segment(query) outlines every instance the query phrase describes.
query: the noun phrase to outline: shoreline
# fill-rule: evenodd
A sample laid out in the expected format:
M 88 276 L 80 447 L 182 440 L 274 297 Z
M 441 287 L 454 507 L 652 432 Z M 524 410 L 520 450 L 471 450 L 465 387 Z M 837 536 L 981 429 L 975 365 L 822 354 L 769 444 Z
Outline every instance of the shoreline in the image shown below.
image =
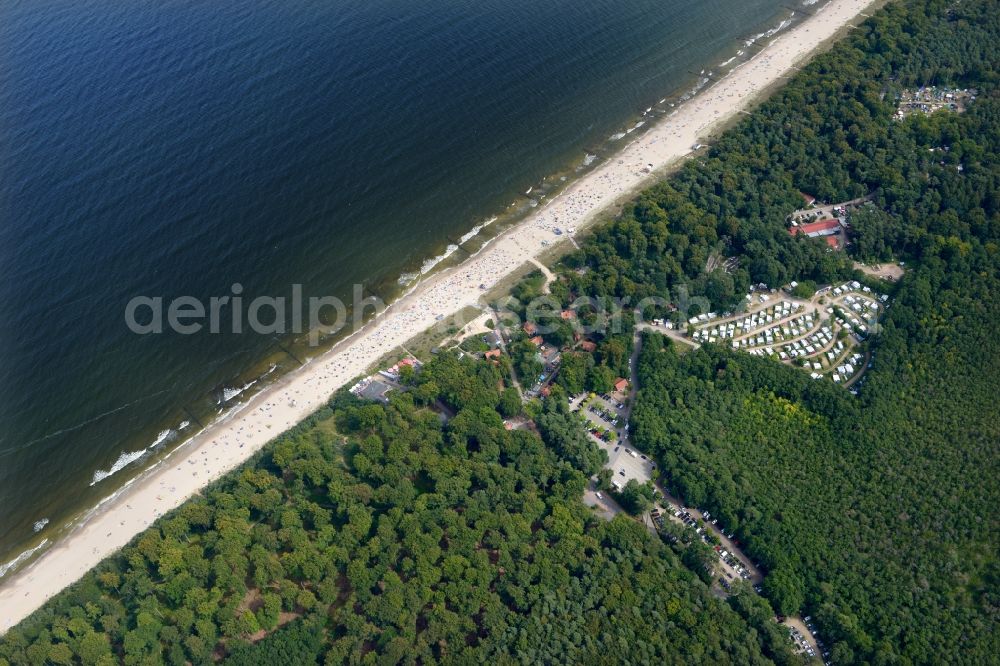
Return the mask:
M 602 214 L 659 178 L 661 173 L 691 154 L 693 145 L 723 127 L 773 88 L 796 64 L 821 49 L 853 19 L 879 0 L 832 0 L 809 17 L 773 39 L 761 51 L 660 119 L 613 155 L 537 207 L 520 222 L 489 240 L 464 262 L 426 277 L 363 327 L 255 395 L 231 414 L 224 414 L 162 458 L 91 511 L 35 561 L 0 584 L 0 634 L 21 621 L 50 598 L 128 542 L 160 516 L 173 509 L 209 483 L 242 464 L 268 442 L 320 408 L 335 391 L 366 372 L 370 366 L 443 318 L 479 303 L 480 296 L 529 261 L 548 252 L 562 237 L 554 230 L 575 227 L 577 234 Z
M 525 190 L 514 193 L 514 200 L 470 220 L 471 228 L 460 236 L 450 236 L 447 243 L 431 249 L 426 256 L 401 267 L 398 275 L 366 283 L 372 295 L 388 305 L 406 296 L 439 273 L 477 256 L 496 238 L 516 226 L 610 158 L 616 157 L 623 147 L 644 135 L 681 105 L 701 93 L 706 86 L 753 57 L 752 48 L 760 48 L 778 34 L 808 18 L 809 13 L 787 9 L 776 22 L 764 22 L 750 33 L 737 37 L 731 49 L 714 54 L 712 61 L 725 58 L 723 62 L 707 63 L 699 73 L 689 70 L 690 77 L 657 102 L 647 100 L 648 107 L 627 117 L 603 140 L 588 143 L 566 160 Z M 301 368 L 305 361 L 322 356 L 344 339 L 342 332 L 323 337 L 318 347 L 304 345 L 305 335 L 287 335 L 249 365 L 220 379 L 204 396 L 174 407 L 172 417 L 151 423 L 131 442 L 122 442 L 117 459 L 94 467 L 90 488 L 112 476 L 121 475 L 102 496 L 89 498 L 67 512 L 37 512 L 46 524 L 53 522 L 44 532 L 38 530 L 0 560 L 0 589 L 7 571 L 17 571 L 45 552 L 46 545 L 64 538 L 88 522 L 93 514 L 198 436 L 207 424 L 223 420 L 242 411 L 253 396 Z M 565 236 L 550 245 L 542 255 L 550 259 L 568 251 L 570 242 Z M 211 411 L 197 409 L 211 401 Z

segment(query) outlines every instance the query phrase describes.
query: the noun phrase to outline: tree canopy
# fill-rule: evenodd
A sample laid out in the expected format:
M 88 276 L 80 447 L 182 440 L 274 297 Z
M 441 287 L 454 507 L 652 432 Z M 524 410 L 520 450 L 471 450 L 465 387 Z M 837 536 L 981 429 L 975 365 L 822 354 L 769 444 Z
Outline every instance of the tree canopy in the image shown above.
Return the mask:
M 764 600 L 739 586 L 726 604 L 705 586 L 713 553 L 700 542 L 676 553 L 624 514 L 606 522 L 580 502 L 585 485 L 607 460 L 565 407 L 563 392 L 600 391 L 627 372 L 633 342 L 631 312 L 579 312 L 580 321 L 616 320 L 589 351 L 569 351 L 551 399 L 520 406 L 510 371 L 531 382 L 543 370 L 533 343 L 517 339 L 498 365 L 447 352 L 427 364 L 382 406 L 339 392 L 328 406 L 274 441 L 252 460 L 158 522 L 0 639 L 0 664 L 112 664 L 485 662 L 514 663 L 796 663 L 771 611 L 811 613 L 837 664 L 990 663 L 996 661 L 1000 571 L 997 520 L 1000 425 L 993 399 L 1000 367 L 1000 102 L 996 64 L 1000 59 L 1000 13 L 992 0 L 907 0 L 888 4 L 670 178 L 646 191 L 569 256 L 549 295 L 564 308 L 581 295 L 598 304 L 656 296 L 675 304 L 697 295 L 717 309 L 734 306 L 752 283 L 818 285 L 856 275 L 852 259 L 905 259 L 909 268 L 871 345 L 870 369 L 857 396 L 788 366 L 709 345 L 682 355 L 662 335 L 644 335 L 631 427 L 636 447 L 656 457 L 662 481 L 689 504 L 709 509 L 765 571 Z M 801 204 L 802 190 L 829 202 L 871 195 L 871 205 L 853 216 L 851 256 L 787 232 L 784 219 Z M 965 112 L 893 117 L 899 90 L 927 84 L 976 87 L 979 97 Z M 536 273 L 515 288 L 523 301 L 542 293 L 545 277 Z M 649 504 L 647 488 L 632 484 L 623 498 L 635 512 Z M 574 343 L 568 323 L 550 337 L 560 345 Z M 501 417 L 536 416 L 523 427 L 507 429 Z

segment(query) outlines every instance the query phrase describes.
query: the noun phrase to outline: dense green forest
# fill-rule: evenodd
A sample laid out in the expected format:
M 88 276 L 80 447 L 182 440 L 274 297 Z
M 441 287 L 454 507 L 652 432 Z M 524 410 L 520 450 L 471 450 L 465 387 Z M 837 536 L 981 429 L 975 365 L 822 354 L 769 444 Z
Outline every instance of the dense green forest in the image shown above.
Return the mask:
M 735 610 L 717 598 L 641 525 L 622 516 L 610 522 L 597 518 L 578 500 L 587 478 L 573 463 L 577 458 L 588 472 L 599 463 L 580 452 L 579 423 L 568 418 L 564 404 L 549 407 L 542 420 L 544 439 L 530 429 L 506 430 L 496 410 L 502 395 L 501 372 L 488 363 L 447 354 L 425 367 L 413 391 L 396 395 L 389 406 L 360 402 L 348 394 L 271 445 L 256 461 L 173 513 L 6 636 L 0 644 L 0 663 L 27 664 L 202 663 L 225 657 L 231 664 L 382 663 L 452 661 L 532 664 L 542 662 L 770 663 L 758 643 L 752 606 Z M 446 423 L 425 405 L 440 399 L 457 414 Z M 788 662 L 787 648 L 778 644 L 773 653 Z
M 534 345 L 518 338 L 497 365 L 445 352 L 426 365 L 385 407 L 338 393 L 322 411 L 272 443 L 256 458 L 162 520 L 0 639 L 0 664 L 377 663 L 450 661 L 516 663 L 796 663 L 771 620 L 771 610 L 812 614 L 836 664 L 996 663 L 1000 594 L 997 522 L 1000 414 L 993 401 L 1000 373 L 1000 105 L 1000 15 L 995 0 L 903 0 L 888 4 L 668 180 L 651 188 L 568 256 L 551 292 L 564 308 L 581 295 L 605 300 L 659 296 L 684 306 L 685 293 L 706 297 L 713 308 L 732 307 L 758 281 L 775 287 L 792 279 L 822 284 L 856 275 L 852 260 L 896 258 L 909 265 L 872 347 L 872 365 L 857 396 L 788 366 L 706 345 L 683 355 L 659 335 L 646 335 L 640 359 L 640 392 L 631 419 L 636 446 L 658 458 L 663 483 L 690 504 L 711 510 L 765 569 L 764 599 L 740 592 L 723 603 L 684 563 L 698 554 L 667 547 L 624 515 L 604 522 L 579 501 L 587 480 L 606 460 L 567 412 L 563 394 L 602 389 L 627 372 L 633 341 L 629 311 L 620 329 L 593 336 L 594 348 L 565 353 L 552 399 L 521 406 L 511 376 L 530 378 L 541 371 Z M 824 242 L 788 235 L 784 219 L 801 204 L 802 190 L 832 202 L 871 194 L 872 207 L 853 217 L 850 253 L 830 252 Z M 966 112 L 893 119 L 898 91 L 925 84 L 975 87 L 979 96 Z M 573 325 L 560 322 L 544 335 L 554 345 L 574 344 Z M 542 281 L 532 277 L 516 289 L 522 301 L 538 294 Z M 591 325 L 604 315 L 582 310 L 578 320 Z M 523 425 L 508 431 L 502 419 L 521 414 Z M 726 256 L 740 259 L 731 273 L 717 267 Z
M 692 285 L 721 305 L 730 295 L 701 270 L 708 252 L 721 246 L 743 254 L 747 275 L 733 275 L 737 296 L 744 283 L 763 281 L 773 286 L 793 277 L 825 281 L 846 276 L 848 259 L 785 233 L 781 218 L 796 206 L 798 189 L 833 201 L 873 193 L 876 207 L 855 217 L 853 253 L 860 258 L 899 258 L 911 263 L 874 346 L 873 367 L 858 397 L 785 366 L 711 346 L 681 356 L 658 336 L 648 338 L 640 361 L 641 391 L 633 416 L 635 444 L 660 458 L 663 481 L 689 503 L 709 510 L 736 533 L 767 572 L 765 592 L 778 612 L 812 614 L 837 663 L 995 663 L 1000 646 L 996 633 L 1000 612 L 997 508 L 999 497 L 1000 418 L 994 399 L 1000 373 L 1000 136 L 1000 105 L 995 88 L 1000 57 L 1000 16 L 995 3 L 930 3 L 893 4 L 869 24 L 876 28 L 820 58 L 781 93 L 719 142 L 708 158 L 645 195 L 631 212 L 602 233 L 574 260 L 594 268 L 580 279 L 580 287 L 621 295 L 661 290 L 663 277 Z M 924 82 L 974 87 L 981 93 L 968 112 L 892 119 L 894 90 Z M 678 220 L 688 224 L 682 241 L 669 251 Z M 651 251 L 642 244 L 661 237 L 667 251 Z
M 1000 346 L 994 328 L 1000 317 L 1000 257 L 977 244 L 964 258 L 925 264 L 908 278 L 888 316 L 870 378 L 857 399 L 829 382 L 816 382 L 794 368 L 710 346 L 680 356 L 657 335 L 648 339 L 639 363 L 643 386 L 633 416 L 636 446 L 659 457 L 664 482 L 690 504 L 708 509 L 745 542 L 746 551 L 766 569 L 765 592 L 779 612 L 812 614 L 836 661 L 989 663 L 1000 648 L 996 632 L 1000 612 L 997 505 L 1000 500 L 1000 422 L 994 400 L 1000 370 Z
M 678 174 L 643 193 L 617 220 L 598 229 L 592 242 L 566 258 L 570 267 L 589 267 L 583 275 L 570 274 L 569 293 L 638 298 L 654 295 L 679 299 L 678 287 L 707 298 L 721 310 L 741 300 L 750 284 L 782 285 L 793 279 L 830 283 L 851 275 L 850 256 L 829 251 L 823 242 L 788 235 L 784 218 L 802 205 L 801 190 L 831 203 L 871 194 L 879 212 L 859 221 L 853 251 L 863 258 L 919 257 L 931 237 L 960 238 L 996 225 L 997 193 L 996 146 L 996 88 L 1000 58 L 1000 15 L 994 2 L 931 1 L 892 2 L 835 48 L 819 57 L 754 113 L 718 139 L 707 156 L 689 161 Z M 897 95 L 904 88 L 943 83 L 979 89 L 981 94 L 967 114 L 914 115 L 901 123 L 893 120 Z M 740 256 L 736 271 L 705 270 L 711 255 Z
M 827 283 L 856 275 L 851 260 L 905 260 L 910 266 L 874 346 L 873 367 L 857 399 L 837 387 L 776 363 L 709 347 L 684 357 L 652 337 L 641 360 L 641 393 L 632 419 L 636 446 L 659 456 L 664 482 L 687 502 L 709 510 L 737 533 L 766 570 L 765 592 L 779 613 L 802 611 L 814 617 L 836 663 L 995 663 L 1000 606 L 997 520 L 1000 427 L 993 397 L 1000 371 L 1000 351 L 995 328 L 1000 319 L 1000 103 L 996 88 L 1000 58 L 1000 15 L 994 2 L 916 2 L 891 4 L 850 39 L 814 61 L 806 71 L 674 177 L 647 192 L 569 259 L 565 302 L 581 294 L 635 299 L 652 295 L 669 297 L 684 311 L 684 293 L 706 296 L 713 307 L 730 308 L 757 281 L 774 287 L 793 279 Z M 800 190 L 832 202 L 872 194 L 872 206 L 853 216 L 850 253 L 829 252 L 823 243 L 788 235 L 784 217 L 802 205 Z M 979 96 L 966 113 L 915 114 L 902 121 L 893 119 L 898 91 L 927 84 L 975 88 Z M 741 258 L 736 271 L 705 270 L 712 254 Z

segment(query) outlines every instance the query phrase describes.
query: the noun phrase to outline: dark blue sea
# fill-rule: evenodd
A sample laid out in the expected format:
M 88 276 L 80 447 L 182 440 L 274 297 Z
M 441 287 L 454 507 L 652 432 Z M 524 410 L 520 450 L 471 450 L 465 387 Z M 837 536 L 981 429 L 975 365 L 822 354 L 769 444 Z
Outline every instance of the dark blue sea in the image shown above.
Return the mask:
M 305 295 L 344 295 L 355 282 L 387 300 L 432 266 L 434 257 L 462 258 L 452 245 L 477 243 L 468 232 L 497 217 L 482 233 L 490 234 L 527 203 L 524 191 L 573 177 L 613 153 L 617 136 L 651 108 L 654 116 L 714 74 L 750 40 L 789 17 L 788 0 L 294 0 L 168 0 L 164 2 L 92 0 L 0 0 L 0 443 L 0 569 L 136 476 L 158 448 L 174 446 L 273 377 L 292 369 L 312 353 L 296 335 L 210 334 L 135 335 L 125 326 L 125 306 L 134 296 L 225 296 L 237 282 L 247 295 L 287 295 L 299 283 Z

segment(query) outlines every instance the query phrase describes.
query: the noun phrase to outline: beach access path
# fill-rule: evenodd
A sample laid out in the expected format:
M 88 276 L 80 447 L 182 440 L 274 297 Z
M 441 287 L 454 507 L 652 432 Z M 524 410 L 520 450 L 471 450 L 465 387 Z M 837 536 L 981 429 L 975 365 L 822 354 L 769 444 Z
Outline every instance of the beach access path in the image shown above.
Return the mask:
M 175 508 L 207 484 L 241 464 L 265 444 L 322 406 L 337 389 L 364 373 L 377 360 L 448 315 L 477 304 L 483 292 L 480 285 L 489 289 L 533 258 L 540 257 L 557 237 L 554 229 L 583 228 L 599 214 L 659 177 L 655 174 L 675 164 L 692 150 L 694 144 L 710 135 L 784 77 L 877 0 L 830 0 L 810 17 L 774 39 L 757 54 L 639 136 L 612 157 L 540 207 L 530 217 L 498 237 L 464 263 L 428 279 L 347 340 L 252 398 L 240 412 L 216 421 L 104 505 L 86 521 L 25 568 L 0 582 L 0 634 L 21 621 L 46 601 L 124 545 L 163 514 Z

